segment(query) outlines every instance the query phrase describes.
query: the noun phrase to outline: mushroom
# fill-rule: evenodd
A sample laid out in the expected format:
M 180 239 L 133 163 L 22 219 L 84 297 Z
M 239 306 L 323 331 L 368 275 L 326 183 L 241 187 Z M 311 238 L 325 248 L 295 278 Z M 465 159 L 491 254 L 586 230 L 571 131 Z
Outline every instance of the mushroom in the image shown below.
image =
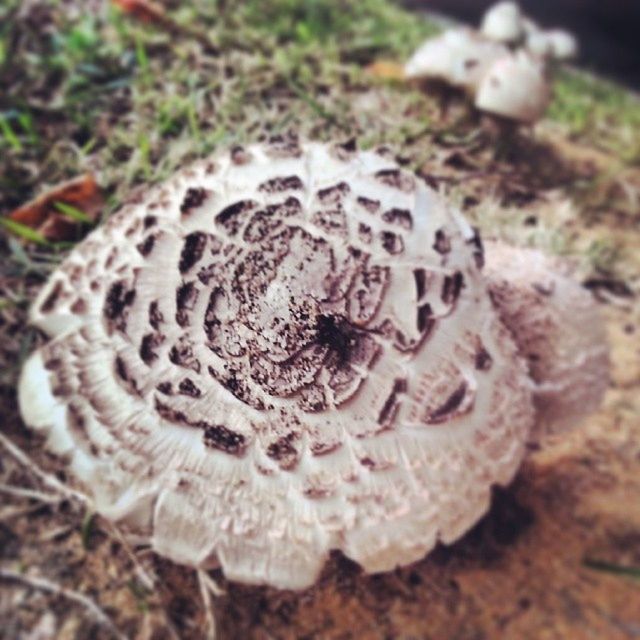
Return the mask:
M 524 51 L 510 53 L 495 62 L 483 78 L 476 95 L 475 106 L 480 110 L 518 122 L 533 123 L 543 115 L 550 101 L 551 93 L 542 62 Z
M 568 60 L 576 57 L 578 53 L 578 46 L 576 38 L 568 32 L 560 29 L 546 31 L 534 30 L 527 34 L 526 41 L 526 49 L 535 55 L 560 61 Z
M 510 138 L 515 131 L 517 123 L 533 123 L 543 115 L 550 101 L 551 93 L 549 82 L 546 76 L 547 68 L 553 69 L 552 61 L 566 60 L 577 55 L 578 47 L 576 39 L 570 33 L 558 29 L 544 31 L 532 20 L 522 14 L 518 5 L 513 2 L 498 2 L 486 12 L 479 32 L 466 28 L 448 30 L 438 37 L 426 41 L 413 55 L 405 65 L 405 78 L 410 79 L 436 79 L 452 86 L 464 89 L 474 99 L 476 108 L 511 121 L 505 122 L 488 119 L 492 130 L 497 124 L 501 138 Z
M 503 322 L 511 331 L 522 355 L 526 358 L 535 386 L 534 398 L 538 415 L 534 436 L 538 439 L 545 433 L 555 433 L 570 427 L 599 407 L 608 383 L 609 362 L 605 326 L 591 294 L 573 279 L 570 265 L 532 249 L 520 249 L 500 243 L 487 243 L 485 274 L 489 282 L 489 290 Z
M 500 2 L 490 7 L 485 14 L 482 21 L 480 31 L 486 38 L 505 44 L 514 44 L 522 38 L 525 26 L 523 22 L 523 18 L 519 6 L 513 2 Z
M 409 79 L 436 79 L 441 80 L 452 86 L 474 93 L 487 70 L 495 61 L 507 53 L 506 47 L 482 38 L 470 29 L 462 28 L 448 31 L 437 37 L 427 40 L 412 56 L 405 66 L 405 77 Z
M 386 571 L 419 559 L 439 542 L 452 543 L 488 510 L 492 485 L 509 483 L 521 463 L 535 420 L 530 376 L 514 339 L 495 309 L 482 274 L 483 250 L 479 236 L 453 207 L 385 154 L 356 150 L 352 144 L 329 145 L 279 138 L 247 148 L 237 147 L 189 167 L 127 205 L 78 245 L 55 271 L 33 305 L 30 320 L 50 338 L 27 359 L 19 386 L 20 408 L 26 424 L 46 436 L 46 446 L 65 460 L 74 479 L 93 501 L 98 512 L 149 543 L 160 555 L 197 568 L 220 566 L 230 580 L 300 589 L 313 583 L 331 550 L 340 550 L 369 572 Z M 502 304 L 502 314 L 509 324 L 523 321 L 512 302 Z

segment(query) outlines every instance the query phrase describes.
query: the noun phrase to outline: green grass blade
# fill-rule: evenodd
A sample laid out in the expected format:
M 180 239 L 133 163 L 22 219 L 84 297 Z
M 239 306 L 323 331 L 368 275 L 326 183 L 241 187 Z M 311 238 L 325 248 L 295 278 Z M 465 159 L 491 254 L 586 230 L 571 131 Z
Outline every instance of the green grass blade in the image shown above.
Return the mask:
M 44 245 L 48 245 L 49 243 L 40 233 L 27 226 L 5 217 L 0 217 L 0 226 L 2 226 L 10 232 L 30 242 Z
M 94 519 L 95 514 L 90 511 L 86 511 L 81 524 L 81 529 L 80 529 L 82 545 L 84 549 L 89 549 L 89 544 L 91 536 L 93 531 Z
M 73 206 L 60 201 L 55 201 L 54 205 L 56 209 L 68 217 L 76 221 L 84 223 L 91 224 L 92 222 L 91 218 L 85 213 L 81 210 Z
M 595 559 L 584 559 L 584 565 L 589 568 L 595 570 L 623 576 L 627 576 L 640 581 L 640 567 L 632 567 L 619 565 L 612 563 Z
M 8 119 L 4 116 L 0 116 L 0 129 L 4 137 L 11 147 L 17 151 L 22 151 L 23 147 L 21 142 L 9 123 Z

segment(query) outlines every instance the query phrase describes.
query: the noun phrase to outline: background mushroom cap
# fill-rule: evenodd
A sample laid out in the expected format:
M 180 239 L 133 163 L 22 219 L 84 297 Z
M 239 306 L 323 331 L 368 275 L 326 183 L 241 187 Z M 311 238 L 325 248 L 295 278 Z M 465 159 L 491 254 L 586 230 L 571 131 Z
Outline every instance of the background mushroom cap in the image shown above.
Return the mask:
M 439 541 L 452 542 L 487 510 L 492 484 L 509 482 L 519 465 L 533 417 L 529 378 L 510 335 L 498 320 L 480 272 L 483 247 L 473 230 L 431 190 L 382 154 L 279 138 L 268 144 L 233 150 L 189 167 L 123 209 L 76 247 L 52 276 L 33 305 L 32 321 L 52 338 L 29 358 L 20 380 L 19 399 L 25 423 L 47 435 L 47 447 L 64 458 L 100 513 L 150 541 L 156 551 L 180 563 L 205 567 L 219 563 L 229 579 L 288 588 L 302 588 L 314 582 L 330 550 L 338 549 L 373 573 L 417 560 Z
M 512 333 L 523 356 L 528 360 L 530 372 L 536 384 L 534 399 L 537 412 L 536 429 L 532 435 L 535 439 L 570 428 L 599 407 L 609 382 L 609 359 L 605 326 L 592 295 L 574 280 L 567 264 L 535 250 L 515 248 L 501 243 L 487 243 L 487 261 L 485 271 L 492 297 L 504 323 Z
M 578 52 L 578 44 L 576 39 L 571 33 L 558 29 L 547 31 L 532 31 L 526 35 L 526 46 L 527 50 L 536 55 L 550 58 L 556 60 L 568 60 L 577 56 Z
M 531 123 L 539 119 L 544 113 L 549 103 L 551 95 L 550 87 L 546 78 L 543 63 L 524 51 L 520 51 L 515 54 L 510 53 L 496 61 L 484 76 L 476 94 L 475 105 L 478 109 L 520 122 Z
M 483 17 L 480 29 L 482 35 L 492 40 L 507 44 L 517 42 L 522 37 L 524 30 L 523 18 L 519 6 L 514 2 L 499 2 L 488 9 Z
M 447 31 L 438 37 L 427 40 L 411 57 L 405 66 L 405 76 L 410 79 L 440 79 L 452 85 L 472 92 L 476 90 L 484 74 L 495 61 L 507 53 L 507 49 L 499 44 L 480 37 L 470 29 L 462 28 Z
M 554 59 L 559 60 L 566 60 L 574 58 L 578 55 L 578 43 L 576 37 L 567 31 L 558 29 L 547 32 L 548 37 L 551 42 L 551 52 Z
M 553 49 L 552 41 L 548 36 L 547 32 L 538 29 L 527 32 L 525 46 L 528 51 L 534 55 L 544 58 L 552 57 Z

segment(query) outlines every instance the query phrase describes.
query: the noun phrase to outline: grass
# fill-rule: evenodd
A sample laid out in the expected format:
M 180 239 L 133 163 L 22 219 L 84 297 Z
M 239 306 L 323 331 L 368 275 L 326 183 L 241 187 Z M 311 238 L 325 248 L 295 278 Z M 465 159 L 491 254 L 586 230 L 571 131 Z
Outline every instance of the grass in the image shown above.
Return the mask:
M 618 576 L 627 577 L 637 581 L 640 580 L 640 567 L 628 567 L 609 562 L 593 559 L 585 559 L 583 564 L 586 567 L 596 571 L 607 573 Z
M 76 11 L 73 0 L 43 0 L 37 10 L 24 10 L 19 0 L 6 0 L 0 8 L 0 86 L 7 88 L 0 92 L 0 224 L 3 230 L 40 247 L 28 270 L 37 262 L 43 275 L 56 265 L 68 244 L 48 243 L 38 232 L 1 217 L 51 185 L 94 169 L 107 199 L 103 218 L 118 208 L 137 183 L 160 181 L 182 164 L 223 147 L 290 130 L 318 139 L 354 138 L 365 148 L 386 144 L 401 152 L 409 167 L 417 170 L 450 147 L 473 151 L 482 139 L 475 121 L 466 113 L 445 123 L 438 121 L 438 102 L 409 85 L 368 75 L 362 68 L 375 60 L 403 61 L 422 40 L 438 32 L 438 27 L 385 0 L 245 0 L 237 2 L 199 0 L 182 4 L 167 0 L 170 32 L 165 25 L 141 22 L 106 0 L 95 13 Z M 570 71 L 560 73 L 549 117 L 567 129 L 576 140 L 610 150 L 628 167 L 638 161 L 640 145 L 638 103 L 614 86 Z M 84 225 L 89 221 L 82 209 L 58 203 L 58 211 Z M 575 197 L 584 198 L 599 185 L 598 177 L 574 184 Z M 6 271 L 26 269 L 24 260 L 13 250 L 5 251 Z M 597 197 L 596 208 L 609 205 L 609 199 Z M 594 262 L 603 260 L 602 251 L 593 251 Z
M 6 230 L 26 241 L 44 245 L 48 245 L 48 242 L 40 233 L 25 225 L 8 218 L 0 218 L 0 226 L 4 227 Z
M 56 209 L 74 221 L 89 224 L 92 222 L 90 217 L 85 213 L 79 209 L 63 202 L 55 202 L 54 205 Z
M 101 12 L 77 12 L 71 0 L 44 0 L 37 11 L 21 11 L 19 0 L 7 0 L 0 9 L 0 84 L 8 89 L 0 93 L 0 214 L 6 214 L 49 186 L 94 168 L 107 198 L 105 217 L 119 207 L 137 183 L 161 181 L 183 163 L 227 145 L 251 141 L 291 129 L 316 139 L 355 138 L 363 148 L 386 144 L 401 152 L 411 169 L 419 169 L 445 148 L 474 149 L 481 138 L 476 122 L 466 114 L 445 123 L 437 121 L 438 101 L 408 85 L 371 76 L 362 69 L 377 59 L 401 61 L 424 39 L 438 32 L 438 27 L 384 0 L 244 0 L 238 3 L 196 1 L 185 5 L 167 1 L 170 33 L 164 25 L 142 22 L 103 0 Z M 610 150 L 624 166 L 631 166 L 640 159 L 639 104 L 616 86 L 564 70 L 556 82 L 556 98 L 548 115 L 580 143 Z M 65 246 L 48 244 L 37 232 L 1 217 L 3 230 L 53 251 L 44 268 L 55 266 Z M 576 199 L 603 192 L 597 177 L 573 185 Z M 58 203 L 58 211 L 85 225 L 89 219 L 81 209 Z M 596 208 L 608 205 L 608 198 L 596 198 Z M 7 260 L 15 260 L 15 252 L 8 251 Z M 603 252 L 593 252 L 600 262 Z
M 184 160 L 209 152 L 223 144 L 256 138 L 261 133 L 295 127 L 314 136 L 356 135 L 370 145 L 385 142 L 404 144 L 408 132 L 425 128 L 427 117 L 414 121 L 416 114 L 429 112 L 424 98 L 409 88 L 395 86 L 399 107 L 381 127 L 365 122 L 351 96 L 381 81 L 364 76 L 362 66 L 382 57 L 401 61 L 425 38 L 437 32 L 437 27 L 384 0 L 305 0 L 248 0 L 238 3 L 196 1 L 169 12 L 172 20 L 189 31 L 169 34 L 158 25 L 142 23 L 105 2 L 104 11 L 89 15 L 67 10 L 69 2 L 49 0 L 32 20 L 18 20 L 18 0 L 8 0 L 0 11 L 0 70 L 9 89 L 0 98 L 0 169 L 1 181 L 0 212 L 11 210 L 45 185 L 77 174 L 90 160 L 103 171 L 103 184 L 117 205 L 135 182 L 160 180 Z M 577 136 L 594 137 L 593 120 L 608 123 L 598 134 L 599 142 L 624 149 L 627 158 L 637 158 L 636 141 L 620 140 L 615 136 L 640 121 L 637 105 L 613 87 L 566 72 L 561 75 L 550 115 Z M 225 51 L 218 58 L 205 52 L 199 38 L 191 36 L 194 28 Z M 619 120 L 619 127 L 609 125 L 611 119 Z
M 438 102 L 404 83 L 372 77 L 362 67 L 379 59 L 403 61 L 422 40 L 438 32 L 438 27 L 385 0 L 244 0 L 238 3 L 199 1 L 181 4 L 167 0 L 168 22 L 176 26 L 169 33 L 165 25 L 141 22 L 106 0 L 92 14 L 76 11 L 72 0 L 44 0 L 37 11 L 25 12 L 18 0 L 7 0 L 0 9 L 0 84 L 8 89 L 0 94 L 0 214 L 5 214 L 47 187 L 95 167 L 108 200 L 105 216 L 118 208 L 136 183 L 161 181 L 183 163 L 227 145 L 255 140 L 262 136 L 292 130 L 319 139 L 355 137 L 363 148 L 387 143 L 403 153 L 412 168 L 420 168 L 438 146 L 473 146 L 479 130 L 466 116 L 444 124 L 433 121 Z M 578 142 L 609 150 L 627 167 L 640 161 L 640 108 L 637 102 L 616 86 L 570 71 L 561 71 L 556 82 L 556 96 L 548 117 L 563 126 Z M 37 233 L 3 220 L 5 230 L 42 245 Z M 576 185 L 576 197 L 586 197 L 598 186 L 597 179 Z M 85 212 L 60 205 L 59 210 L 69 217 L 86 223 Z M 596 208 L 608 204 L 597 199 Z
M 637 98 L 616 84 L 576 71 L 560 70 L 554 88 L 554 98 L 547 117 L 565 126 L 573 137 L 614 152 L 629 164 L 640 164 L 640 141 L 637 132 L 640 127 L 640 104 Z
M 3 115 L 0 119 L 0 129 L 4 138 L 5 143 L 16 151 L 20 152 L 23 150 L 23 146 L 18 136 L 13 129 L 7 116 Z

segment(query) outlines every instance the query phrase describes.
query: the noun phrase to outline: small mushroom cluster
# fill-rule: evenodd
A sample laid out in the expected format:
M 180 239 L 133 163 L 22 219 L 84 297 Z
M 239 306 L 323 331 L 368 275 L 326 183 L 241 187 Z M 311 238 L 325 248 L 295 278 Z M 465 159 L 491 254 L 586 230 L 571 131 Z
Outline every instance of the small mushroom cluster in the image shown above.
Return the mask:
M 545 31 L 524 15 L 515 2 L 500 2 L 489 9 L 484 16 L 479 32 L 467 27 L 448 30 L 439 37 L 427 40 L 413 55 L 405 65 L 405 78 L 442 81 L 469 94 L 478 110 L 521 123 L 535 123 L 544 113 L 551 97 L 549 71 L 554 62 L 567 60 L 576 56 L 578 47 L 575 38 L 566 31 L 556 29 Z
M 328 145 L 278 138 L 267 143 L 232 149 L 196 163 L 131 202 L 76 246 L 52 275 L 31 309 L 31 322 L 50 338 L 30 356 L 22 372 L 18 398 L 25 423 L 45 437 L 48 450 L 64 458 L 70 472 L 101 514 L 173 561 L 200 568 L 220 566 L 230 580 L 299 589 L 313 584 L 331 550 L 339 550 L 369 572 L 387 571 L 421 558 L 437 544 L 454 542 L 488 510 L 492 485 L 511 482 L 528 444 L 595 409 L 607 384 L 607 351 L 603 326 L 589 294 L 541 254 L 490 245 L 486 261 L 482 240 L 457 209 L 383 152 L 359 151 L 352 143 Z

